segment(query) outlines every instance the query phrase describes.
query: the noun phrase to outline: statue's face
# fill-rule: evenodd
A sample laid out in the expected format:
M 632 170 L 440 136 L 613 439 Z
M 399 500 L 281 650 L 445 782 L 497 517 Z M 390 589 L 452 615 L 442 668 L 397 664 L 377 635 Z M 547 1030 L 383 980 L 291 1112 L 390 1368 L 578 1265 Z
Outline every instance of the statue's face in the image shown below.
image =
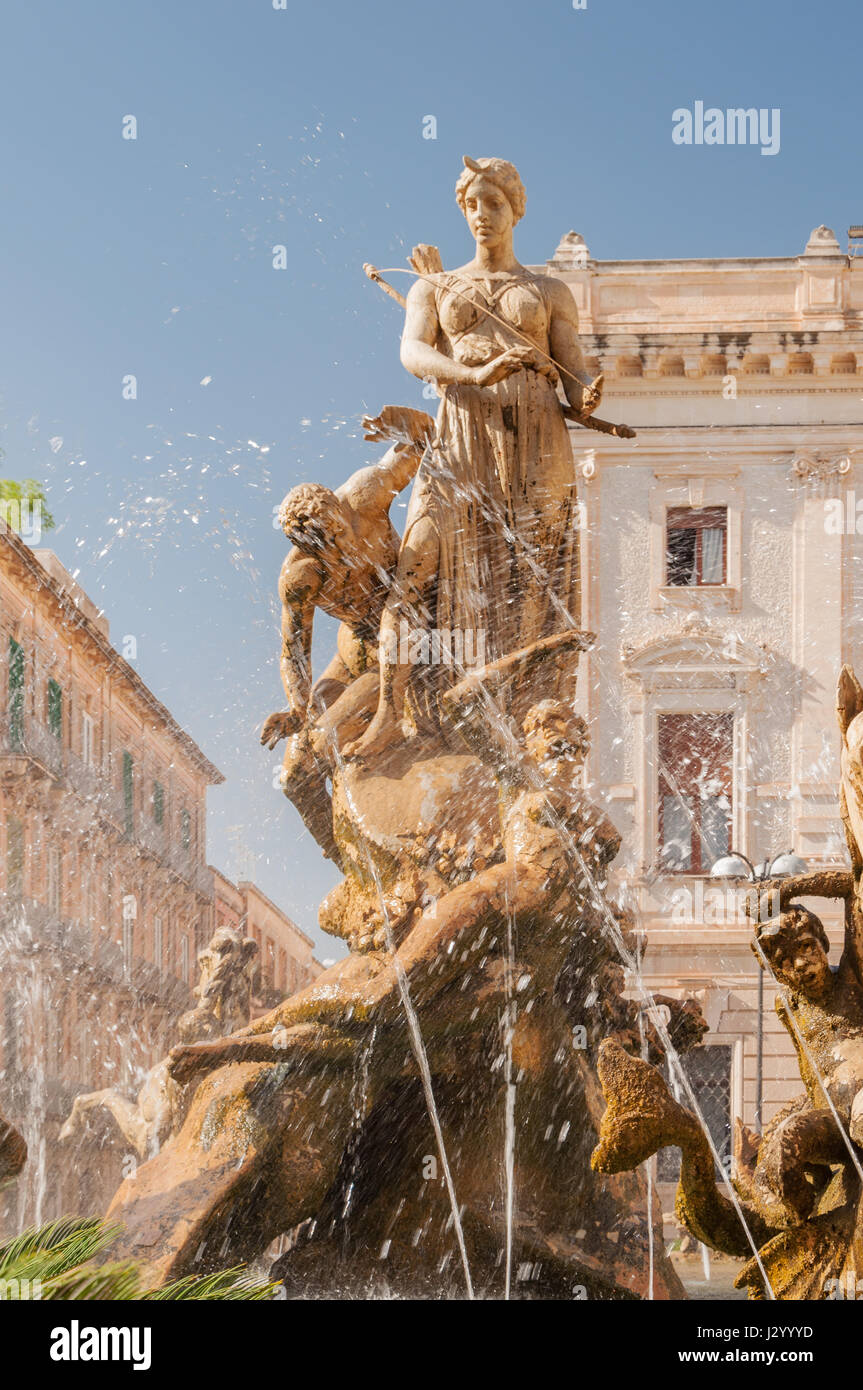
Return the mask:
M 481 174 L 473 179 L 467 188 L 464 200 L 464 213 L 472 234 L 479 245 L 494 245 L 510 234 L 513 226 L 513 212 L 510 203 L 498 186 L 487 177 Z
M 824 994 L 831 982 L 831 974 L 828 957 L 821 943 L 812 931 L 802 927 L 792 942 L 770 949 L 769 939 L 762 941 L 765 953 L 778 979 L 791 988 L 807 996 L 818 997 Z
M 525 746 L 531 757 L 540 765 L 569 763 L 580 765 L 583 761 L 587 750 L 585 738 L 579 726 L 561 716 L 550 715 L 539 720 L 525 737 Z

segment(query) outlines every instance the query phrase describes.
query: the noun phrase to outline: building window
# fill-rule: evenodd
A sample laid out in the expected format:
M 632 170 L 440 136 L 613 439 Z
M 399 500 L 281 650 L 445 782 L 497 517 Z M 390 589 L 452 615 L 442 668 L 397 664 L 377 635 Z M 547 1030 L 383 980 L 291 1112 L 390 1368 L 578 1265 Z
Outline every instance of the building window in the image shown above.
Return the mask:
M 18 997 L 16 990 L 5 990 L 3 997 L 3 1026 L 2 1051 L 5 1079 L 11 1080 L 18 1069 L 19 1062 L 18 1053 L 18 1039 L 19 1029 L 17 1001 Z
M 184 808 L 181 812 L 180 816 L 181 834 L 181 841 L 183 849 L 189 850 L 191 845 L 191 817 L 189 811 Z
M 706 874 L 717 859 L 729 852 L 732 808 L 733 719 L 732 714 L 684 713 L 659 715 L 658 724 L 659 849 L 661 866 L 667 872 Z
M 97 908 L 96 895 L 95 870 L 91 866 L 87 873 L 84 894 L 86 921 L 91 928 L 96 925 Z
M 153 959 L 157 966 L 161 969 L 163 965 L 163 929 L 161 917 L 157 916 L 154 918 L 153 935 Z
M 24 649 L 13 637 L 9 639 L 9 672 L 8 695 L 9 737 L 10 746 L 13 751 L 20 751 L 23 747 L 24 721 Z
M 122 942 L 123 964 L 124 970 L 127 974 L 131 971 L 134 952 L 134 919 L 124 912 L 122 928 Z
M 6 891 L 11 902 L 19 904 L 23 897 L 24 859 L 24 830 L 22 821 L 15 816 L 8 818 L 6 830 Z
M 134 768 L 133 759 L 129 751 L 124 751 L 122 757 L 122 776 L 124 811 L 124 822 L 126 834 L 132 836 L 134 829 Z
M 83 763 L 87 766 L 92 766 L 94 761 L 94 721 L 91 715 L 84 713 L 82 717 L 81 734 L 81 754 Z
M 58 846 L 51 845 L 48 849 L 47 856 L 47 889 L 46 893 L 48 909 L 53 916 L 59 919 L 62 914 L 62 867 L 61 852 Z
M 50 678 L 47 689 L 47 718 L 49 731 L 58 741 L 62 740 L 63 719 L 62 714 L 62 688 L 56 680 Z
M 698 587 L 708 585 L 722 585 L 726 584 L 727 520 L 727 507 L 670 507 L 667 512 L 666 529 L 666 584 L 677 587 Z
M 732 1047 L 727 1044 L 709 1044 L 695 1049 L 679 1058 L 726 1173 L 730 1172 L 732 1152 L 731 1082 L 732 1070 Z M 665 1148 L 658 1153 L 657 1177 L 660 1182 L 678 1181 L 680 1169 L 680 1151 L 676 1148 Z M 679 1084 L 673 1075 L 669 1079 L 676 1094 Z M 684 1105 L 689 1104 L 684 1094 L 679 1098 Z
M 124 970 L 128 973 L 132 967 L 134 952 L 134 946 L 135 924 L 137 916 L 137 900 L 134 894 L 128 893 L 122 897 L 122 946 Z
M 160 782 L 154 780 L 153 787 L 152 807 L 154 821 L 157 826 L 162 827 L 164 823 L 164 788 Z

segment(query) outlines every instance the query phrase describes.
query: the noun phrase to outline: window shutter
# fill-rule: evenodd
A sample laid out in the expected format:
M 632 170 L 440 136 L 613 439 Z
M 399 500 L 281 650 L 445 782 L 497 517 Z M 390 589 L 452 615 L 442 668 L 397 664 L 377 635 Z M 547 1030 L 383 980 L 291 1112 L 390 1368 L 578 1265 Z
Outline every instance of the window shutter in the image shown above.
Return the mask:
M 123 751 L 122 768 L 125 830 L 127 835 L 132 835 L 134 830 L 134 782 L 133 759 L 128 751 Z
M 47 706 L 49 731 L 57 740 L 62 740 L 62 688 L 56 680 L 50 679 L 48 683 L 48 701 Z
M 24 718 L 24 648 L 13 638 L 9 639 L 9 675 L 8 698 L 9 730 L 10 747 L 14 751 L 19 751 L 23 748 Z

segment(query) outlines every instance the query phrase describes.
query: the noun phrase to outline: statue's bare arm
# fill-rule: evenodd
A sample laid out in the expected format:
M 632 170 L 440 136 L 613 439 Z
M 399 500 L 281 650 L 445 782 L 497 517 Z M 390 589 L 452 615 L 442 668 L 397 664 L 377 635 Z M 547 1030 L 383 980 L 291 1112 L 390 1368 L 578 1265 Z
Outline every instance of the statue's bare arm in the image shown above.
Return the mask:
M 563 282 L 551 281 L 552 310 L 549 334 L 551 356 L 562 369 L 560 376 L 565 395 L 570 405 L 583 414 L 590 414 L 596 409 L 602 395 L 602 376 L 593 382 L 587 369 L 579 337 L 578 313 L 575 301 L 568 287 Z
M 339 496 L 358 512 L 367 515 L 388 511 L 393 500 L 414 478 L 422 458 L 422 449 L 407 444 L 394 444 L 377 464 L 359 470 L 339 490 Z
M 170 1074 L 182 1085 L 199 1072 L 240 1060 L 278 1061 L 289 1042 L 279 1031 L 304 1023 L 331 1024 L 370 1021 L 394 1022 L 401 1009 L 397 967 L 386 953 L 375 952 L 362 955 L 351 954 L 323 973 L 313 983 L 231 1037 L 176 1047 L 171 1054 Z M 476 878 L 446 894 L 423 912 L 396 952 L 415 1006 L 424 1007 L 464 970 L 465 953 L 474 953 L 486 938 L 482 928 L 493 923 L 503 912 L 530 909 L 542 894 L 544 874 L 531 869 L 514 876 L 511 865 L 499 864 L 482 871 Z
M 280 673 L 288 704 L 287 710 L 274 712 L 266 720 L 261 733 L 261 743 L 273 749 L 280 740 L 298 731 L 304 722 L 311 694 L 311 650 L 315 602 L 322 588 L 323 576 L 316 562 L 300 556 L 293 550 L 284 563 L 279 585 L 282 610 Z

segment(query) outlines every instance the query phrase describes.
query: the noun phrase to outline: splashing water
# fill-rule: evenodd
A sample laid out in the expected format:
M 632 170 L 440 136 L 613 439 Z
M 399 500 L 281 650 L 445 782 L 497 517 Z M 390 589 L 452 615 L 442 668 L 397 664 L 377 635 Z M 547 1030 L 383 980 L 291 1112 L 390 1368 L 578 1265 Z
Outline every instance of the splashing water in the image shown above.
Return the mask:
M 361 834 L 360 841 L 370 876 L 374 883 L 383 920 L 387 950 L 394 966 L 399 994 L 407 1025 L 411 1046 L 419 1071 L 427 1110 L 434 1134 L 450 1204 L 454 1229 L 461 1259 L 468 1299 L 473 1300 L 474 1292 L 459 1206 L 434 1093 L 430 1066 L 418 1018 L 411 998 L 408 980 L 402 963 L 398 956 L 382 882 L 366 837 Z M 342 774 L 342 788 L 345 799 L 352 813 L 355 826 L 362 827 L 362 821 L 352 795 L 348 779 L 345 775 L 345 763 L 334 737 L 330 742 L 331 752 Z
M 17 1107 L 22 1117 L 20 1125 L 28 1150 L 27 1162 L 18 1181 L 18 1230 L 43 1222 L 47 1188 L 47 1146 L 48 1080 L 45 1031 L 51 1005 L 50 994 L 40 958 L 36 936 L 25 912 L 22 908 L 15 914 L 10 927 L 0 939 L 0 975 L 11 984 L 13 1002 L 11 1023 L 15 1031 L 15 1045 L 18 1056 L 27 1058 L 26 1079 L 22 1086 L 23 1098 Z
M 513 1039 L 516 1022 L 517 1006 L 513 980 L 515 963 L 514 924 L 514 913 L 507 891 L 506 931 L 504 1034 L 505 1038 L 505 1124 L 504 1147 L 505 1203 L 505 1225 L 506 1235 L 505 1258 L 505 1300 L 509 1300 L 511 1295 L 514 1211 L 515 1195 L 515 1123 L 516 1085 L 513 1070 Z

